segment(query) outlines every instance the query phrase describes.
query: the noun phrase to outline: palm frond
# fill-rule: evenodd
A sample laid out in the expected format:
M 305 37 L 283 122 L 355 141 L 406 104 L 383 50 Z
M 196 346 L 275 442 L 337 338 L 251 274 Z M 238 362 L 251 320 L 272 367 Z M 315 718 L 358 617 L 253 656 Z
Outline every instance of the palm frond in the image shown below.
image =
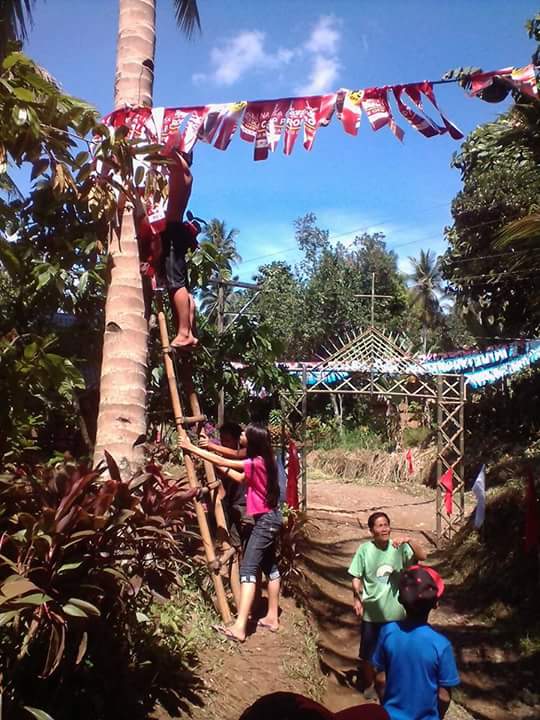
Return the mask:
M 9 41 L 27 39 L 29 30 L 33 26 L 32 15 L 32 11 L 36 0 L 1 0 L 0 5 L 0 57 L 5 57 L 7 50 L 7 45 Z
M 497 238 L 494 244 L 496 248 L 506 248 L 517 243 L 525 243 L 530 246 L 531 245 L 540 246 L 540 213 L 533 213 L 524 217 L 506 224 L 498 234 Z
M 175 0 L 175 14 L 178 27 L 185 33 L 188 38 L 191 37 L 196 27 L 201 32 L 201 26 L 199 13 L 196 0 Z

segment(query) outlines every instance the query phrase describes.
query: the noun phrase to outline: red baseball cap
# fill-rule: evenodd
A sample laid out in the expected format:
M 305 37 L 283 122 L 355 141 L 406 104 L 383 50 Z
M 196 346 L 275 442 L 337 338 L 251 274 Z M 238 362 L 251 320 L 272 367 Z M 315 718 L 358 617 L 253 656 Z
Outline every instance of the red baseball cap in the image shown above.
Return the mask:
M 399 582 L 399 592 L 400 600 L 406 605 L 411 606 L 419 602 L 434 602 L 442 596 L 445 588 L 444 583 L 441 577 L 433 568 L 425 566 L 415 565 L 402 571 Z

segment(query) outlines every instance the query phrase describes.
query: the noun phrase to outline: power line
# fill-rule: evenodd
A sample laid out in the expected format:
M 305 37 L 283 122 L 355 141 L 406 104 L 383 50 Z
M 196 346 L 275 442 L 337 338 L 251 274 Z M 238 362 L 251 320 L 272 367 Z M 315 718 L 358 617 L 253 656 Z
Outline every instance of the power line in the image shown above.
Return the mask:
M 370 222 L 368 225 L 361 226 L 341 233 L 329 235 L 328 240 L 334 240 L 354 233 L 365 232 L 376 226 L 393 221 L 397 217 L 394 215 L 380 220 Z M 244 265 L 249 264 L 258 260 L 276 256 L 292 252 L 298 249 L 297 245 L 263 255 L 250 258 L 243 260 L 237 267 Z M 395 247 L 403 246 L 417 242 L 423 242 L 433 239 L 429 238 L 427 239 L 416 239 L 388 249 L 392 250 Z M 429 207 L 428 211 L 445 207 L 449 204 L 446 202 Z M 354 238 L 344 247 L 348 247 L 354 242 Z M 408 228 L 404 228 L 402 232 L 406 232 Z
M 503 276 L 512 276 L 518 278 L 530 277 L 532 275 L 538 275 L 540 280 L 540 273 L 538 269 L 533 269 L 527 272 L 521 270 L 511 271 L 505 271 L 486 273 L 468 276 L 465 276 L 454 281 L 455 284 L 470 280 L 485 278 L 490 278 L 496 282 Z M 452 284 L 451 279 L 448 283 Z
M 454 264 L 466 262 L 473 262 L 479 260 L 496 258 L 510 256 L 525 255 L 533 253 L 540 252 L 540 248 L 532 248 L 534 249 L 523 250 L 509 251 L 501 253 L 493 254 L 489 254 L 481 256 L 477 256 L 466 258 L 458 258 L 451 261 L 453 265 Z
M 240 263 L 237 267 L 245 266 L 259 260 L 282 255 L 298 250 L 298 245 L 295 246 L 245 260 Z M 387 250 L 392 251 L 396 249 L 410 245 L 421 243 L 437 242 L 445 239 L 442 237 L 434 237 L 416 238 L 412 240 L 400 243 L 390 245 L 390 241 L 388 241 L 389 246 Z M 388 218 L 384 220 L 373 222 L 368 225 L 357 228 L 335 235 L 331 235 L 327 238 L 333 240 L 356 232 L 367 231 L 371 228 L 386 222 L 390 222 L 393 218 Z M 487 259 L 492 257 L 501 256 L 508 254 L 516 255 L 518 253 L 524 253 L 528 251 L 511 251 L 504 253 L 481 256 L 473 258 L 465 258 L 457 259 L 451 262 L 471 262 L 478 259 Z M 467 226 L 467 230 L 472 230 L 481 227 L 496 224 L 501 222 L 499 218 L 491 220 L 484 221 L 471 225 Z M 350 247 L 356 238 L 353 238 L 345 247 Z M 434 208 L 443 207 L 442 206 L 434 206 Z M 406 228 L 403 232 L 407 232 Z

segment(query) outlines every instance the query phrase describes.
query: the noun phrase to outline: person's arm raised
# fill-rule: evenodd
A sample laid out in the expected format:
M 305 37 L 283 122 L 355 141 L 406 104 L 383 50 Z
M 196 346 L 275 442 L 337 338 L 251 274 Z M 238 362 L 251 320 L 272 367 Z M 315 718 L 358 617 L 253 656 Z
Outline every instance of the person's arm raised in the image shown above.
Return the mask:
M 392 543 L 395 548 L 399 547 L 403 544 L 408 544 L 412 550 L 417 561 L 423 561 L 427 558 L 427 554 L 424 548 L 418 541 L 414 540 L 407 536 L 408 537 L 401 537 L 393 539 Z
M 210 462 L 215 465 L 242 472 L 243 474 L 244 466 L 244 462 L 241 460 L 228 459 L 198 447 L 192 444 L 188 439 L 180 440 L 179 444 L 182 449 Z
M 174 163 L 169 166 L 169 193 L 166 214 L 166 222 L 176 221 L 181 222 L 190 198 L 192 186 L 192 175 L 189 167 L 186 161 L 179 152 L 175 151 L 172 157 Z
M 241 459 L 246 458 L 246 448 L 232 449 L 209 440 L 202 435 L 199 440 L 199 447 L 217 453 L 222 456 L 231 459 Z

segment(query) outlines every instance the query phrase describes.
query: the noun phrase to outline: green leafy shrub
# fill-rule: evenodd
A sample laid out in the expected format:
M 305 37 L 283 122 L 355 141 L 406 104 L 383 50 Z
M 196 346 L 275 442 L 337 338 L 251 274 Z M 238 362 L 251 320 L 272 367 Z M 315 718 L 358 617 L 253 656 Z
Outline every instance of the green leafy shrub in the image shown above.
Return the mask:
M 59 468 L 18 469 L 12 476 L 0 476 L 0 623 L 4 628 L 0 649 L 4 718 L 17 717 L 23 706 L 44 708 L 56 718 L 113 716 L 103 707 L 103 699 L 122 718 L 113 690 L 126 701 L 121 688 L 127 689 L 131 670 L 139 670 L 148 634 L 149 612 L 156 598 L 167 598 L 176 581 L 178 568 L 184 560 L 190 539 L 185 526 L 190 517 L 185 504 L 198 492 L 164 479 L 156 466 L 147 466 L 146 471 L 124 483 L 113 459 L 108 455 L 109 480 L 100 479 L 101 471 L 67 464 Z M 143 700 L 134 688 L 126 705 L 135 717 L 138 706 L 152 697 L 152 692 Z M 159 670 L 146 667 L 154 685 Z
M 403 433 L 403 443 L 404 447 L 413 447 L 422 446 L 425 442 L 433 433 L 433 429 L 429 427 L 420 427 L 414 428 L 404 428 Z
M 303 578 L 300 562 L 301 555 L 300 546 L 306 535 L 306 525 L 308 521 L 306 514 L 284 504 L 282 508 L 283 519 L 277 556 L 277 562 L 280 570 L 283 593 L 296 594 L 299 588 L 298 584 Z

